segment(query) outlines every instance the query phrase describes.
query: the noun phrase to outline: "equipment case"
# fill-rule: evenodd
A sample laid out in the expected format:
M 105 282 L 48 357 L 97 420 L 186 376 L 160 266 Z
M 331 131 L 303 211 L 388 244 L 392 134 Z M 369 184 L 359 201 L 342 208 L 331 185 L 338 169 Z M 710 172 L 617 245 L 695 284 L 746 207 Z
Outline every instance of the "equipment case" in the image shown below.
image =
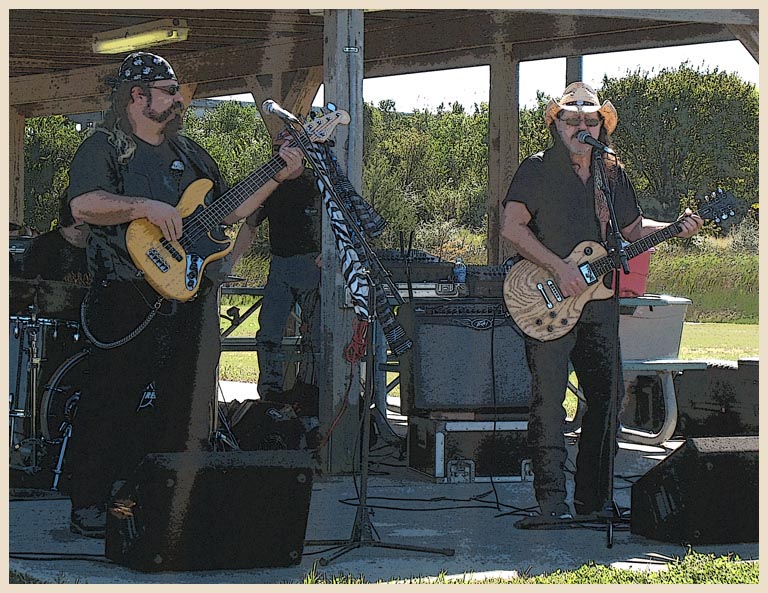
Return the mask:
M 437 483 L 496 482 L 518 482 L 532 479 L 530 456 L 527 441 L 527 420 L 468 421 L 446 420 L 416 416 L 408 418 L 408 462 L 410 468 L 434 478 Z

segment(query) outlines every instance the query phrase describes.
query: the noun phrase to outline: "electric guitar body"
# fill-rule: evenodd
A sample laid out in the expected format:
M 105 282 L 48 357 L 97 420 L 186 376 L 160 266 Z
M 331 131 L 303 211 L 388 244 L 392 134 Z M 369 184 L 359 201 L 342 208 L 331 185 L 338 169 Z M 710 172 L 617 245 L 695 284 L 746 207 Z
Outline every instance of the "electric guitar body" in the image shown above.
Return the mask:
M 199 231 L 189 244 L 187 237 L 183 237 L 186 248 L 178 241 L 170 242 L 166 241 L 160 228 L 145 218 L 132 221 L 126 232 L 126 241 L 129 253 L 137 267 L 142 270 L 145 279 L 158 293 L 167 298 L 184 302 L 191 299 L 198 291 L 203 269 L 211 262 L 225 257 L 233 249 L 233 242 L 223 234 L 218 226 L 207 232 Z M 211 190 L 213 183 L 207 179 L 198 179 L 188 186 L 176 207 L 183 220 L 183 228 L 188 228 L 187 220 L 193 215 L 201 212 L 206 208 L 204 200 L 207 193 Z
M 503 285 L 504 302 L 510 315 L 523 332 L 542 341 L 554 340 L 568 334 L 579 319 L 585 305 L 590 301 L 610 298 L 613 294 L 613 290 L 606 287 L 600 278 L 595 278 L 594 282 L 582 293 L 575 297 L 563 298 L 554 280 L 548 271 L 528 260 L 522 259 L 509 270 Z M 607 255 L 606 249 L 597 242 L 585 241 L 577 246 L 564 261 L 579 267 L 593 259 Z

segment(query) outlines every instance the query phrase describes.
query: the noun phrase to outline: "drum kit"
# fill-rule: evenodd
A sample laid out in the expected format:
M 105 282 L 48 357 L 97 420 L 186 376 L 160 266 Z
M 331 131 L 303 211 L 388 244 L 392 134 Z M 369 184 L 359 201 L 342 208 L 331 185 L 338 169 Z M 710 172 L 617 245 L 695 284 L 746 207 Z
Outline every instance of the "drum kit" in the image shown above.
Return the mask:
M 80 333 L 79 306 L 87 289 L 68 282 L 38 279 L 30 280 L 10 278 L 10 319 L 9 332 L 10 348 L 9 393 L 10 484 L 12 488 L 41 488 L 59 491 L 66 488 L 65 455 L 72 432 L 72 422 L 88 371 L 89 344 Z

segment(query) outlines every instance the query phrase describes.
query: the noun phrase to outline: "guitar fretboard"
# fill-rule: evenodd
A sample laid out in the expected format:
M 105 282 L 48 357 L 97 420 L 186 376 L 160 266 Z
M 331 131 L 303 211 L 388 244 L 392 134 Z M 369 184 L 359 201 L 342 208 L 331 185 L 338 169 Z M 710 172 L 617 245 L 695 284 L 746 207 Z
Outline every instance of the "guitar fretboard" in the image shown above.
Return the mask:
M 209 206 L 188 217 L 181 242 L 184 248 L 193 243 L 202 235 L 209 232 L 220 223 L 249 197 L 266 183 L 269 179 L 287 165 L 280 156 L 276 155 L 258 169 L 217 199 Z
M 682 229 L 679 222 L 675 222 L 632 243 L 625 248 L 628 258 L 631 259 L 643 253 L 649 249 L 677 235 Z M 598 278 L 599 277 L 620 266 L 612 256 L 605 256 L 590 263 L 590 268 Z

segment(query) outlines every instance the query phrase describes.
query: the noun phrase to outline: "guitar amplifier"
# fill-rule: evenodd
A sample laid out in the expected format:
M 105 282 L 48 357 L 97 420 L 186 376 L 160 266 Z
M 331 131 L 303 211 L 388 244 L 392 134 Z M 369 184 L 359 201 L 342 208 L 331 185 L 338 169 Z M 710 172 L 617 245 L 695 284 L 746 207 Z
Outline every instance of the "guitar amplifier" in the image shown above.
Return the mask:
M 410 282 L 415 283 L 426 283 L 453 282 L 453 262 L 445 261 L 424 251 L 412 250 L 410 258 Z M 388 270 L 394 283 L 404 283 L 408 282 L 407 263 L 398 250 L 392 249 L 376 250 L 376 254 L 384 268 Z
M 507 274 L 511 268 L 511 264 L 503 264 L 501 265 L 471 265 L 467 266 L 467 286 L 469 296 L 473 298 L 488 298 L 501 299 L 503 296 L 503 284 Z
M 401 306 L 398 318 L 415 345 L 400 358 L 401 410 L 405 415 L 436 410 L 445 411 L 482 411 L 492 413 L 515 413 L 528 410 L 531 379 L 525 355 L 524 341 L 506 318 L 501 300 L 456 298 L 448 300 L 421 300 Z

